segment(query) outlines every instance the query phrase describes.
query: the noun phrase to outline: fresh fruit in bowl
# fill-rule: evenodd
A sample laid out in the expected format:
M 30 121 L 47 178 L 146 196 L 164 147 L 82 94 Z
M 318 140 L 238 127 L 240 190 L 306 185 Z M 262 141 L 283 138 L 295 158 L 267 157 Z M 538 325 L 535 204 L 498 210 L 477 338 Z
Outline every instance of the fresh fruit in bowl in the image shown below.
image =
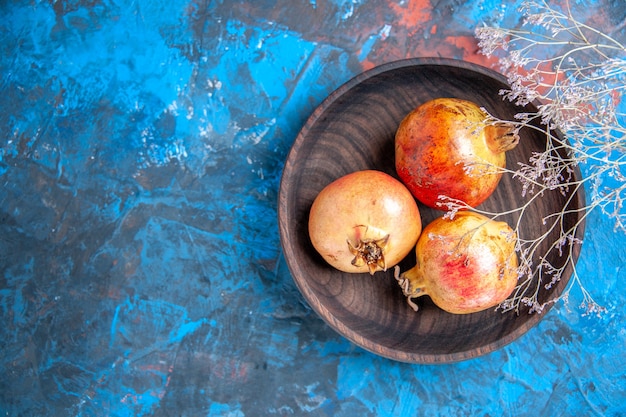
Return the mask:
M 518 260 L 515 251 L 517 236 L 507 223 L 493 220 L 472 211 L 460 211 L 451 219 L 444 216 L 437 218 L 426 226 L 418 240 L 415 250 L 416 256 L 416 266 L 401 274 L 396 266 L 395 276 L 410 306 L 417 311 L 417 306 L 411 299 L 422 296 L 428 295 L 438 307 L 450 313 L 461 314 L 473 313 L 497 306 L 508 298 L 517 285 L 518 279 Z
M 310 239 L 315 249 L 330 265 L 343 272 L 356 273 L 368 272 L 373 275 L 376 271 L 385 270 L 397 264 L 413 249 L 422 229 L 421 217 L 415 199 L 404 185 L 393 177 L 383 172 L 374 170 L 364 170 L 348 174 L 328 184 L 315 198 L 310 211 L 308 227 Z
M 453 98 L 434 98 L 418 106 L 406 115 L 398 127 L 395 137 L 395 160 L 396 170 L 400 179 L 417 199 L 429 207 L 441 209 L 441 195 L 461 201 L 472 207 L 476 207 L 487 199 L 493 192 L 499 183 L 506 160 L 505 153 L 516 146 L 519 138 L 512 124 L 500 122 L 489 123 L 488 115 L 474 102 Z

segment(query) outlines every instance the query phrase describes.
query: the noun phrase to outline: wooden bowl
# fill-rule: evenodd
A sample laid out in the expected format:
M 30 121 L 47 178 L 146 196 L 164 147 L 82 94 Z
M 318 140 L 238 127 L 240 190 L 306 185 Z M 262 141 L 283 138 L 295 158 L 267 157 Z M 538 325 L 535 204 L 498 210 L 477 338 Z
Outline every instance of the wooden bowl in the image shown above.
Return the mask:
M 280 185 L 278 214 L 281 242 L 288 266 L 297 286 L 311 307 L 336 331 L 359 346 L 384 357 L 411 363 L 442 363 L 464 360 L 488 353 L 516 339 L 541 320 L 550 306 L 541 314 L 529 314 L 525 306 L 520 313 L 489 310 L 473 314 L 457 315 L 447 313 L 435 306 L 428 297 L 418 297 L 419 312 L 412 311 L 390 270 L 373 275 L 344 273 L 329 266 L 313 248 L 308 235 L 308 217 L 311 204 L 321 189 L 337 178 L 356 170 L 377 169 L 396 177 L 394 158 L 394 137 L 398 124 L 407 113 L 419 104 L 436 97 L 456 97 L 474 101 L 498 117 L 509 118 L 524 110 L 503 99 L 498 91 L 508 88 L 505 78 L 494 71 L 462 61 L 426 58 L 404 60 L 383 65 L 358 75 L 335 91 L 315 110 L 299 133 L 287 158 Z M 544 227 L 541 220 L 545 215 L 560 211 L 567 203 L 572 210 L 584 207 L 584 193 L 581 189 L 574 195 L 562 195 L 557 191 L 547 194 L 525 215 L 521 234 L 534 237 Z M 504 175 L 495 193 L 480 208 L 494 213 L 520 206 L 522 185 L 509 175 Z M 533 130 L 524 129 L 518 146 L 507 154 L 507 168 L 516 169 L 518 161 L 527 161 L 532 152 L 545 150 L 546 137 Z M 550 289 L 540 287 L 539 301 L 544 302 L 558 296 L 566 288 L 573 266 L 569 264 L 561 280 Z M 444 213 L 419 205 L 424 226 Z M 573 210 L 564 219 L 570 227 L 580 221 L 584 213 Z M 414 252 L 399 264 L 403 272 L 414 265 L 415 257 Z M 565 264 L 556 250 L 547 256 L 555 264 Z M 559 238 L 557 234 L 546 240 L 547 246 Z M 503 218 L 514 225 L 515 217 Z M 577 232 L 582 239 L 582 225 Z M 579 245 L 573 257 L 578 258 Z M 532 105 L 525 110 L 536 111 Z

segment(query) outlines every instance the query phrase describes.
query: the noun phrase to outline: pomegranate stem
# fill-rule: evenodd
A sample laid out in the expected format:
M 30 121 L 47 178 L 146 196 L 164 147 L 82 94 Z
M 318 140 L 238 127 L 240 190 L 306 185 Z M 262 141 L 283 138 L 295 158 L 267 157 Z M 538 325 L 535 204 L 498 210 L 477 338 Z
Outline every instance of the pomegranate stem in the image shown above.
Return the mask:
M 399 266 L 395 266 L 394 271 L 394 277 L 400 286 L 406 298 L 409 305 L 414 311 L 418 311 L 418 306 L 411 300 L 413 299 L 427 294 L 423 274 L 418 264 L 415 267 L 401 274 Z

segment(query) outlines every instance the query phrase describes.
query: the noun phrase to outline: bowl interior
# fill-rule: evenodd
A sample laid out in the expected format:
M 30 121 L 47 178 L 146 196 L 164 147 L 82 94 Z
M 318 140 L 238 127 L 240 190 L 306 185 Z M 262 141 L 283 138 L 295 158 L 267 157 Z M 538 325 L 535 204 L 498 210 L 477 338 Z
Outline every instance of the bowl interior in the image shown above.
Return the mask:
M 335 330 L 363 348 L 392 359 L 416 363 L 437 363 L 463 360 L 490 352 L 517 338 L 538 322 L 544 314 L 529 314 L 524 309 L 518 314 L 490 310 L 466 315 L 449 314 L 438 308 L 426 296 L 415 299 L 420 309 L 416 313 L 408 305 L 390 270 L 373 275 L 344 273 L 330 267 L 317 253 L 310 243 L 307 227 L 309 210 L 316 195 L 330 182 L 350 172 L 366 169 L 377 169 L 397 178 L 394 162 L 394 137 L 398 124 L 407 113 L 419 104 L 436 97 L 456 97 L 473 101 L 498 117 L 510 119 L 523 109 L 503 100 L 499 92 L 507 87 L 506 80 L 495 72 L 466 62 L 437 59 L 410 59 L 387 64 L 359 75 L 331 94 L 312 114 L 297 137 L 287 159 L 281 181 L 279 201 L 279 222 L 281 241 L 287 262 L 296 284 L 313 309 Z M 584 203 L 583 190 L 572 196 L 555 191 L 544 195 L 524 216 L 521 238 L 536 236 L 543 226 L 541 219 L 548 214 L 560 211 L 565 206 L 580 208 Z M 502 212 L 523 204 L 522 185 L 509 175 L 504 175 L 496 191 L 480 208 L 492 212 Z M 545 137 L 540 132 L 527 129 L 522 131 L 519 145 L 507 154 L 507 168 L 516 169 L 519 161 L 527 162 L 533 152 L 545 150 Z M 549 290 L 541 287 L 540 301 L 548 300 L 563 292 L 571 273 L 571 265 L 560 281 Z M 445 213 L 419 205 L 424 225 Z M 567 225 L 577 224 L 582 213 L 574 211 L 565 217 Z M 413 253 L 399 264 L 403 272 L 414 265 L 415 257 Z M 554 265 L 565 263 L 556 250 L 548 255 Z M 516 214 L 504 218 L 511 226 L 517 219 Z M 559 237 L 556 230 L 553 239 L 546 239 L 545 246 Z

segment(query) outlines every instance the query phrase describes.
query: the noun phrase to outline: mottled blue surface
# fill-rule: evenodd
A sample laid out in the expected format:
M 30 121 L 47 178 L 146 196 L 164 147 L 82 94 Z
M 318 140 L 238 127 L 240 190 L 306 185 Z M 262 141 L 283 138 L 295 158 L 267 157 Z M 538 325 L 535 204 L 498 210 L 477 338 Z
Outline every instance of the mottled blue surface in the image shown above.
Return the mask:
M 0 188 L 0 411 L 7 416 L 441 416 L 626 416 L 625 236 L 613 234 L 613 224 L 594 212 L 589 219 L 579 269 L 587 288 L 608 312 L 601 317 L 581 315 L 581 292 L 574 287 L 569 305 L 560 303 L 534 328 L 520 339 L 487 356 L 456 364 L 429 366 L 396 363 L 360 349 L 333 332 L 306 305 L 294 285 L 281 254 L 276 215 L 278 184 L 284 160 L 297 132 L 313 109 L 332 91 L 359 72 L 390 60 L 418 56 L 441 56 L 487 63 L 477 54 L 473 31 L 479 23 L 517 25 L 516 1 L 269 0 L 249 2 L 222 0 L 53 1 L 21 0 L 0 4 Z M 623 40 L 626 8 L 620 1 L 598 0 L 587 4 L 586 11 L 608 27 L 622 27 L 614 35 Z

